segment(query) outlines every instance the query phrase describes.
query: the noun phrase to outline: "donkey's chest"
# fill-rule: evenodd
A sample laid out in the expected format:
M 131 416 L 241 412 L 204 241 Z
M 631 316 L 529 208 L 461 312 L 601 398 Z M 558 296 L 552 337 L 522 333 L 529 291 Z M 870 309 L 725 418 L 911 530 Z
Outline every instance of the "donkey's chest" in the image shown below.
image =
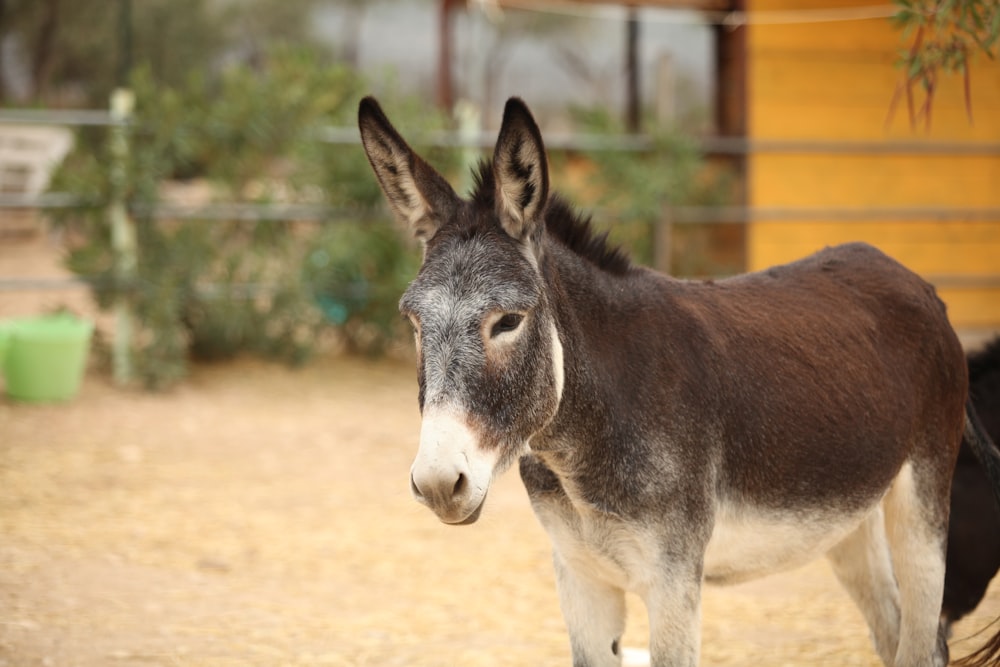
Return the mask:
M 555 551 L 570 569 L 590 579 L 602 581 L 620 589 L 633 591 L 642 594 L 652 583 L 652 572 L 658 562 L 661 542 L 655 531 L 640 525 L 605 516 L 570 516 L 562 511 L 550 512 L 536 505 L 536 511 L 552 542 Z

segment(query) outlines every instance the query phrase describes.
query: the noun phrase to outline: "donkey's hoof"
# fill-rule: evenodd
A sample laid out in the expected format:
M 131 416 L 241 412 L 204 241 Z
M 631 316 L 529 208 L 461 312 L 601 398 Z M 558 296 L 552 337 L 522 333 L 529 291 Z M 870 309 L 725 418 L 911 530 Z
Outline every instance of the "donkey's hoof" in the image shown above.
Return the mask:
M 651 660 L 649 652 L 643 649 L 629 648 L 622 648 L 622 667 L 649 667 Z

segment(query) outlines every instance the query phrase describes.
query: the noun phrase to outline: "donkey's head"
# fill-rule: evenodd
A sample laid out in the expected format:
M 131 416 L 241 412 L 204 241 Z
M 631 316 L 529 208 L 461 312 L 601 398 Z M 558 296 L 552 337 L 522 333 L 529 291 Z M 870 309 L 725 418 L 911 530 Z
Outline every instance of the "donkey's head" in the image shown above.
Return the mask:
M 481 167 L 477 190 L 469 201 L 460 198 L 439 174 L 409 148 L 371 97 L 360 102 L 359 123 L 365 151 L 395 216 L 425 243 L 423 267 L 400 300 L 400 310 L 414 326 L 418 359 L 419 402 L 423 418 L 418 452 L 411 470 L 411 489 L 416 499 L 430 507 L 445 524 L 470 524 L 478 518 L 492 479 L 526 451 L 528 440 L 552 418 L 558 407 L 563 383 L 562 350 L 540 272 L 548 189 L 546 156 L 539 131 L 526 106 L 519 99 L 508 100 L 492 164 Z

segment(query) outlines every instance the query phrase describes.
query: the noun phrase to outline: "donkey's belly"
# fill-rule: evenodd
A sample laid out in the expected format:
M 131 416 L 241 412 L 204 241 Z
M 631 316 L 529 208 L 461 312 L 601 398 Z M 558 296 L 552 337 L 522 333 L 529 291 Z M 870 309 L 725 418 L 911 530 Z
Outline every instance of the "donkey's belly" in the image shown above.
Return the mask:
M 718 511 L 714 529 L 706 550 L 704 562 L 704 577 L 707 582 L 715 584 L 732 584 L 803 565 L 826 552 L 854 530 L 874 507 L 852 514 L 786 512 L 745 507 L 724 507 Z

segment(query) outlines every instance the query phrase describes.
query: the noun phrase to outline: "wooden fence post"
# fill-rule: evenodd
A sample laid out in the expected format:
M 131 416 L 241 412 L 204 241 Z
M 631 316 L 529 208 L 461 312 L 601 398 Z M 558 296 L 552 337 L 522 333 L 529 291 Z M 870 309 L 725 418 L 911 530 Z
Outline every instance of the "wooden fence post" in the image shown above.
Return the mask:
M 474 176 L 481 154 L 477 141 L 481 131 L 481 113 L 475 102 L 464 98 L 455 104 L 455 113 L 458 123 L 458 132 L 461 144 L 461 160 L 462 164 L 460 190 L 462 194 L 471 192 L 474 181 Z
M 137 262 L 137 243 L 134 225 L 128 214 L 126 202 L 128 185 L 129 126 L 134 106 L 134 93 L 128 88 L 118 88 L 113 91 L 110 101 L 110 111 L 113 123 L 109 130 L 110 166 L 109 170 L 110 196 L 107 214 L 111 233 L 116 291 L 113 310 L 115 319 L 115 327 L 112 348 L 113 379 L 117 385 L 125 385 L 133 378 L 131 351 L 133 326 L 131 306 L 131 292 L 135 285 Z
M 653 267 L 660 272 L 670 274 L 672 269 L 673 213 L 669 202 L 664 201 L 661 206 L 661 218 L 653 223 L 653 239 L 652 255 Z

